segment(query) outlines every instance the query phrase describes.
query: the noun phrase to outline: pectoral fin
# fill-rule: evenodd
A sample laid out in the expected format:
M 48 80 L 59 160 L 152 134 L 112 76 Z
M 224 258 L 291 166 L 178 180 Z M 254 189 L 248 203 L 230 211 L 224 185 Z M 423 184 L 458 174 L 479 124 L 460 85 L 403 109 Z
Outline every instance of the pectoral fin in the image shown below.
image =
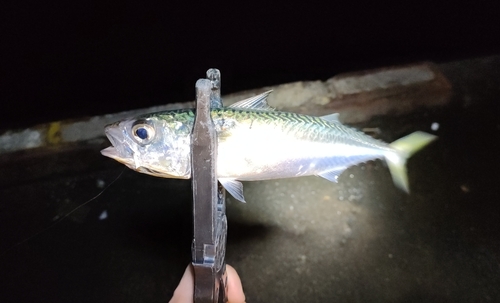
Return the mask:
M 243 193 L 243 186 L 241 182 L 234 179 L 220 178 L 218 180 L 227 191 L 236 199 L 244 203 L 246 203 Z

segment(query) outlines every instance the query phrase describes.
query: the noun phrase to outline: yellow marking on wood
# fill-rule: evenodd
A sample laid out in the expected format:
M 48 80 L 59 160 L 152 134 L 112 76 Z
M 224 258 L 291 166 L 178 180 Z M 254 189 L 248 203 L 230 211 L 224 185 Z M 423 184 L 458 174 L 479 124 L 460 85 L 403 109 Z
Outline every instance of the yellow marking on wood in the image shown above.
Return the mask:
M 62 139 L 61 134 L 61 122 L 57 121 L 59 122 L 54 122 L 50 123 L 47 133 L 47 142 L 50 144 L 55 144 L 53 145 L 60 143 Z

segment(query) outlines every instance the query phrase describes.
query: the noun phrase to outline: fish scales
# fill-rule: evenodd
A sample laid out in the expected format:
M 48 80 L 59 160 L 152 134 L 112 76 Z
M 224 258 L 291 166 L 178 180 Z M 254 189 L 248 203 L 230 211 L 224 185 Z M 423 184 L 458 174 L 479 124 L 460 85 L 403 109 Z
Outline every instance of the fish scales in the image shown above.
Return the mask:
M 293 113 L 272 111 L 268 112 L 246 110 L 224 109 L 214 109 L 211 115 L 215 124 L 223 124 L 224 119 L 233 118 L 242 122 L 250 120 L 251 124 L 256 121 L 272 124 L 282 128 L 284 134 L 290 133 L 298 139 L 304 138 L 314 140 L 317 138 L 329 143 L 346 143 L 350 142 L 353 144 L 357 143 L 363 146 L 379 148 L 384 148 L 388 146 L 386 143 L 368 136 L 363 133 L 339 123 L 332 123 L 324 120 L 318 117 L 297 114 Z
M 268 92 L 236 103 L 229 107 L 211 109 L 210 114 L 218 135 L 218 160 L 217 173 L 219 181 L 236 199 L 244 201 L 241 181 L 249 181 L 315 175 L 336 183 L 339 175 L 350 166 L 373 159 L 381 158 L 386 160 L 395 184 L 408 192 L 408 183 L 405 166 L 406 160 L 412 154 L 436 138 L 435 136 L 421 132 L 416 132 L 389 144 L 373 138 L 339 122 L 335 114 L 322 117 L 315 117 L 293 113 L 276 111 L 269 108 L 266 101 Z M 191 177 L 191 134 L 195 119 L 195 109 L 185 109 L 150 114 L 114 123 L 106 127 L 106 133 L 113 146 L 102 151 L 103 155 L 110 157 L 137 171 L 165 178 L 182 178 L 186 179 Z
M 358 132 L 339 123 L 331 123 L 320 118 L 281 112 L 264 112 L 234 109 L 228 110 L 218 109 L 212 115 L 215 125 L 218 126 L 220 120 L 234 119 L 232 127 L 219 129 L 219 160 L 221 164 L 218 168 L 218 172 L 221 177 L 230 177 L 238 174 L 240 180 L 257 180 L 317 174 L 326 171 L 337 169 L 371 159 L 384 156 L 379 150 L 393 151 L 386 144 L 368 137 L 363 138 L 359 136 Z M 348 151 L 350 155 L 339 153 L 342 149 Z
M 331 123 L 320 118 L 290 113 L 273 111 L 267 112 L 256 110 L 224 109 L 213 109 L 211 115 L 219 135 L 219 164 L 218 172 L 220 177 L 232 177 L 236 175 L 242 180 L 246 181 L 290 177 L 315 174 L 328 170 L 339 169 L 372 159 L 383 157 L 382 153 L 377 150 L 384 150 L 393 151 L 384 143 L 374 139 L 339 123 Z M 350 155 L 339 155 L 331 152 L 332 146 L 337 150 L 348 147 Z M 264 145 L 259 148 L 263 153 L 248 147 L 249 146 Z M 279 140 L 270 146 L 264 146 L 272 140 Z M 244 142 L 228 138 L 238 138 L 239 134 Z M 237 129 L 252 131 L 241 134 Z M 294 153 L 290 153 L 292 149 L 296 150 L 298 146 L 303 147 Z M 311 150 L 315 150 L 315 155 L 311 154 Z M 359 154 L 355 154 L 354 149 L 358 150 Z M 303 164 L 308 161 L 308 165 Z

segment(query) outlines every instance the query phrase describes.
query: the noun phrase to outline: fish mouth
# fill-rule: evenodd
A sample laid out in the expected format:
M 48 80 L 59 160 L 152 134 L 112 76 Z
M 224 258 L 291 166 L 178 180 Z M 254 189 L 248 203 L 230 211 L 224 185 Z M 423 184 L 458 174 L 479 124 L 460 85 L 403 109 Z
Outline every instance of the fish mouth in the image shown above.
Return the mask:
M 125 141 L 124 136 L 120 129 L 120 124 L 115 123 L 110 125 L 106 126 L 105 133 L 112 146 L 106 148 L 101 150 L 101 154 L 107 157 L 111 158 L 128 166 L 132 164 L 132 160 L 133 156 Z
M 121 156 L 118 151 L 114 146 L 111 146 L 101 150 L 101 154 L 104 156 L 108 157 L 115 160 L 132 168 L 135 169 L 135 166 L 132 160 Z
M 102 150 L 101 149 L 101 154 L 107 157 L 118 160 L 120 158 L 116 149 L 114 146 L 111 146 L 106 148 Z
M 105 133 L 112 146 L 116 148 L 116 147 L 120 146 L 121 141 L 123 141 L 123 134 L 120 130 L 120 124 L 112 124 L 105 127 Z

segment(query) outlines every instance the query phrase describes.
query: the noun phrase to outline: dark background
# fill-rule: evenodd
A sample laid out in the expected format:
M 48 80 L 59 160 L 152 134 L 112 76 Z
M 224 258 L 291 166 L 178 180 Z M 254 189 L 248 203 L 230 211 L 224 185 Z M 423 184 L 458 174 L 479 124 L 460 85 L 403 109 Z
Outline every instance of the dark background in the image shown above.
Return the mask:
M 466 5 L 456 2 L 338 1 L 320 6 L 312 2 L 286 3 L 246 1 L 229 6 L 166 1 L 155 3 L 144 1 L 50 1 L 0 3 L 0 130 L 17 128 L 58 119 L 77 118 L 194 99 L 194 84 L 210 66 L 222 70 L 224 93 L 298 80 L 326 79 L 338 73 L 428 60 L 440 63 L 499 53 L 500 17 L 498 6 L 476 2 Z M 333 198 L 352 189 L 365 191 L 365 200 L 350 205 L 373 213 L 370 219 L 343 211 L 352 202 L 322 204 L 327 207 L 334 205 L 346 215 L 337 217 L 337 209 L 318 208 L 316 203 L 293 204 L 285 199 L 281 207 L 295 206 L 295 213 L 310 214 L 314 220 L 335 218 L 336 228 L 325 228 L 322 233 L 294 234 L 274 227 L 272 212 L 264 225 L 248 226 L 230 214 L 228 262 L 238 266 L 250 301 L 260 302 L 259 298 L 282 298 L 289 289 L 308 295 L 302 274 L 296 272 L 296 253 L 307 255 L 316 279 L 325 281 L 309 298 L 320 301 L 396 301 L 392 292 L 408 295 L 400 302 L 454 302 L 499 301 L 498 282 L 498 177 L 497 150 L 492 148 L 498 140 L 499 63 L 497 59 L 469 61 L 461 64 L 439 65 L 454 87 L 453 105 L 437 111 L 383 120 L 384 135 L 395 138 L 408 129 L 425 129 L 435 121 L 439 121 L 438 141 L 414 157 L 409 167 L 415 189 L 410 197 L 394 191 L 387 170 L 352 169 L 355 180 L 347 172 L 339 184 L 325 187 Z M 191 236 L 190 182 L 179 180 L 162 180 L 128 170 L 97 199 L 54 226 L 53 219 L 72 210 L 103 190 L 95 184 L 100 180 L 109 184 L 125 169 L 121 164 L 101 156 L 96 148 L 86 144 L 72 149 L 54 149 L 37 153 L 18 153 L 17 162 L 3 155 L 0 172 L 10 183 L 14 176 L 27 176 L 19 185 L 0 185 L 1 221 L 0 301 L 105 302 L 168 300 L 189 261 Z M 255 203 L 248 203 L 241 215 L 268 214 L 255 197 Z M 292 182 L 290 187 L 303 193 L 320 192 Z M 371 189 L 363 189 L 361 176 L 374 181 Z M 349 222 L 350 235 L 335 238 Z M 109 212 L 109 220 L 97 220 L 105 209 Z M 359 292 L 344 296 L 336 292 L 355 289 Z M 280 188 L 270 193 L 276 195 L 286 190 L 280 180 Z M 30 239 L 16 247 L 4 249 L 24 239 Z M 395 278 L 385 285 L 386 273 Z M 272 269 L 273 275 L 263 275 L 265 268 Z M 334 252 L 323 247 L 333 244 Z M 268 208 L 281 210 L 272 203 Z
M 107 1 L 55 1 L 3 3 L 0 9 L 1 38 L 0 47 L 0 108 L 2 115 L 0 129 L 13 129 L 53 120 L 89 116 L 194 99 L 194 84 L 211 66 L 222 70 L 224 93 L 299 80 L 326 79 L 338 73 L 425 60 L 444 62 L 499 53 L 500 26 L 498 5 L 476 1 L 468 5 L 447 1 L 329 1 L 328 5 L 320 5 L 307 1 L 291 3 L 244 1 L 229 5 L 187 2 Z

